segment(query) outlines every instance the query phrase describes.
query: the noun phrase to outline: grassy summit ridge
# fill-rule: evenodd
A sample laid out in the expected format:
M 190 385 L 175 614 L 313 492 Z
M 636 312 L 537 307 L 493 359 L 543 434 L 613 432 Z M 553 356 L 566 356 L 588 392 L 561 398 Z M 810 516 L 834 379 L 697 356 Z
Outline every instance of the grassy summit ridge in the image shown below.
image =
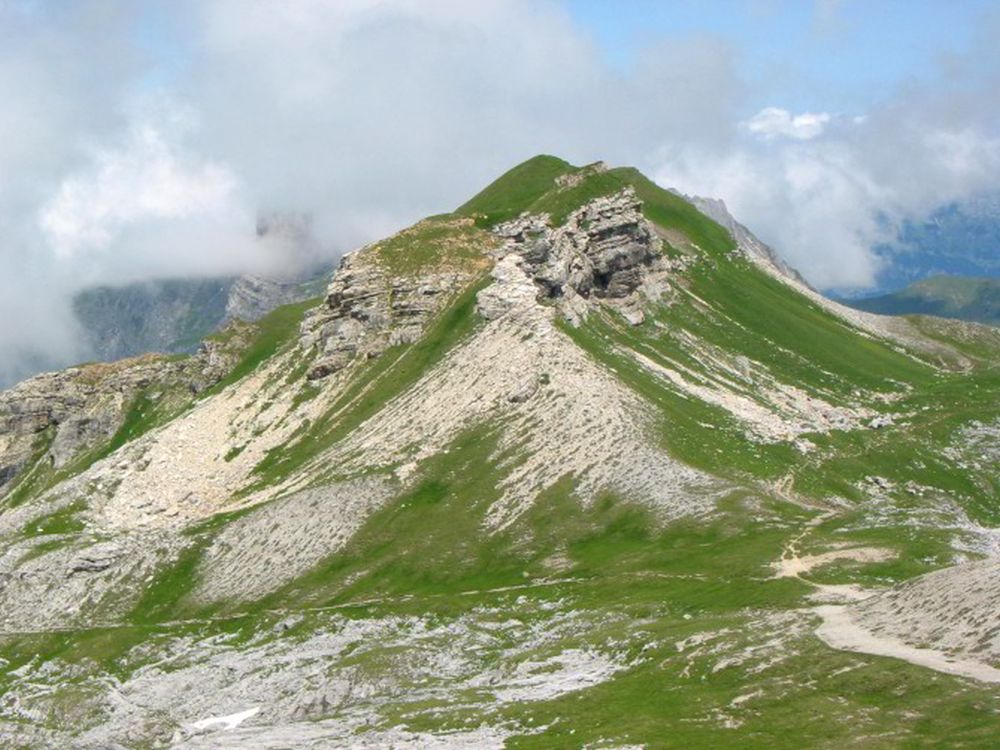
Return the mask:
M 577 168 L 554 156 L 538 155 L 509 170 L 457 209 L 456 213 L 463 215 L 481 215 L 483 225 L 490 226 L 514 218 L 553 188 L 557 178 L 577 172 Z
M 576 167 L 556 157 L 539 155 L 508 171 L 455 211 L 458 215 L 475 216 L 478 225 L 490 227 L 525 213 L 549 213 L 553 225 L 562 224 L 570 213 L 595 198 L 613 194 L 627 187 L 632 187 L 643 202 L 643 211 L 647 218 L 661 226 L 682 231 L 694 242 L 706 250 L 721 253 L 733 249 L 733 241 L 727 231 L 679 196 L 658 186 L 633 167 L 606 169 L 601 164 Z

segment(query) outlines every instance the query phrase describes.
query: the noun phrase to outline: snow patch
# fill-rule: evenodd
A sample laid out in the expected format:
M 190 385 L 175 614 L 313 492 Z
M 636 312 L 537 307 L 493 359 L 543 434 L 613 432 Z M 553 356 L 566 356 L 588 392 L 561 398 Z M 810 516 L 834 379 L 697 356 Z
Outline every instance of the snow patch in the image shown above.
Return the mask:
M 215 728 L 220 728 L 225 731 L 229 731 L 235 729 L 246 720 L 254 716 L 260 712 L 260 706 L 248 709 L 244 711 L 224 716 L 216 717 L 211 717 L 194 722 L 190 724 L 191 729 L 198 730 L 203 730 Z

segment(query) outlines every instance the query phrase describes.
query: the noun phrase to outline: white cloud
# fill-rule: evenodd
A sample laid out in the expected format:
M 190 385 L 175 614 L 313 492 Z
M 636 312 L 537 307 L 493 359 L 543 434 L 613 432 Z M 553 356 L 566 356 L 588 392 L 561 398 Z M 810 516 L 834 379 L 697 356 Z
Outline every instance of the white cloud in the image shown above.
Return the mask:
M 775 107 L 767 107 L 760 111 L 746 122 L 744 126 L 749 132 L 766 139 L 774 138 L 780 136 L 802 140 L 809 140 L 822 134 L 825 128 L 832 118 L 830 114 L 825 112 L 815 113 L 808 112 L 797 115 L 793 115 L 787 110 Z
M 137 224 L 154 221 L 180 221 L 200 217 L 213 221 L 233 214 L 238 208 L 237 181 L 227 166 L 178 152 L 153 124 L 137 126 L 123 147 L 114 150 L 102 149 L 95 154 L 92 167 L 68 176 L 61 183 L 56 194 L 41 210 L 38 222 L 55 253 L 62 261 L 81 253 L 108 252 L 125 229 Z
M 723 196 L 733 213 L 807 276 L 810 281 L 823 288 L 861 289 L 875 285 L 881 262 L 871 251 L 875 244 L 894 241 L 897 228 L 907 219 L 921 219 L 946 202 L 966 200 L 982 191 L 997 188 L 1000 168 L 1000 138 L 983 127 L 950 128 L 930 125 L 925 118 L 900 116 L 920 107 L 925 100 L 895 102 L 890 111 L 880 111 L 843 129 L 812 139 L 735 140 L 723 149 L 706 149 L 690 144 L 665 158 L 655 176 L 662 184 L 673 184 L 686 193 Z

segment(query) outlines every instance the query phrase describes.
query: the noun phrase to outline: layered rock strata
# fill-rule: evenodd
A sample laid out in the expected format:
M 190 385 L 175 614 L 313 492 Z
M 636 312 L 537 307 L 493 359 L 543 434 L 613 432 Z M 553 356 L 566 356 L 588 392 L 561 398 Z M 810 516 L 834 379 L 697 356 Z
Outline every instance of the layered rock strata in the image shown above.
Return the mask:
M 317 353 L 316 361 L 307 374 L 308 379 L 320 379 L 341 370 L 357 357 L 374 358 L 390 347 L 415 342 L 420 336 L 426 324 L 446 303 L 453 293 L 471 281 L 471 275 L 455 272 L 428 273 L 417 277 L 392 276 L 377 265 L 366 263 L 362 252 L 358 251 L 344 257 L 328 289 L 324 303 L 307 317 L 302 326 L 301 346 L 308 350 L 315 348 Z
M 99 363 L 79 366 L 33 377 L 0 394 L 0 492 L 8 490 L 23 471 L 39 461 L 58 470 L 108 440 L 122 427 L 130 408 L 139 394 L 145 392 L 154 402 L 170 390 L 193 396 L 218 382 L 234 364 L 241 337 L 247 332 L 243 324 L 235 324 L 229 331 L 235 335 L 225 342 L 206 340 L 194 357 L 178 360 L 156 355 L 149 355 L 107 364 Z

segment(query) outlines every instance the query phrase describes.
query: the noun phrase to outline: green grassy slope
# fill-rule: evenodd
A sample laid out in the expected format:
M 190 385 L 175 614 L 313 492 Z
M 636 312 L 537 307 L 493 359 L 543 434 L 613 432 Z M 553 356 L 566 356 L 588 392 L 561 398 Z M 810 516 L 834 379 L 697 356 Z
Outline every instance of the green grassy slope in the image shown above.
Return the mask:
M 480 215 L 482 225 L 489 226 L 514 218 L 551 189 L 557 177 L 575 172 L 576 168 L 555 156 L 539 155 L 511 169 L 456 210 L 457 215 Z

